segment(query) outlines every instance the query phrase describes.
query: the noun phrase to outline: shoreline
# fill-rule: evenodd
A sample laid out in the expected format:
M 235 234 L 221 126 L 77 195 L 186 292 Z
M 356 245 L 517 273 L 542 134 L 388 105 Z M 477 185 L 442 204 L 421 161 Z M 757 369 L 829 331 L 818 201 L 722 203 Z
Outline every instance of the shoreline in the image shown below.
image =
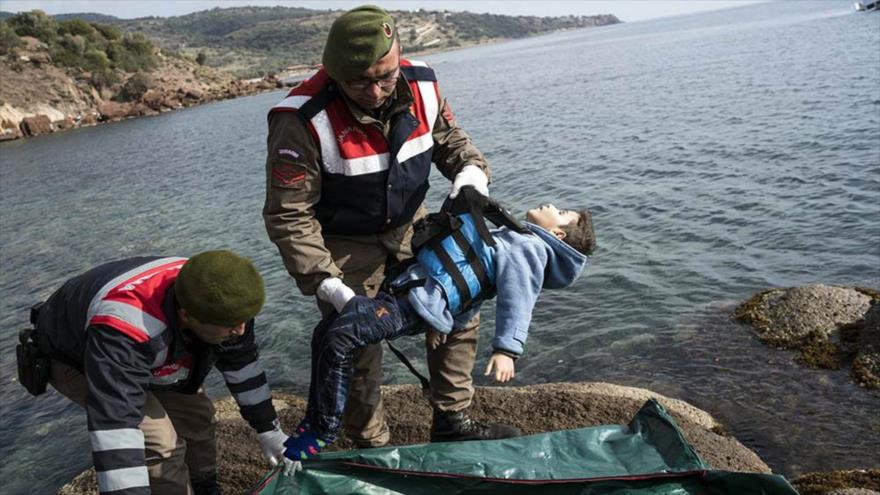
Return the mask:
M 222 85 L 207 90 L 189 89 L 182 86 L 148 90 L 141 98 L 132 102 L 122 103 L 110 100 L 93 105 L 84 112 L 73 114 L 63 112 L 45 103 L 36 104 L 50 110 L 42 113 L 31 112 L 25 113 L 6 103 L 0 106 L 0 118 L 7 118 L 11 115 L 22 114 L 16 128 L 0 128 L 0 147 L 3 143 L 85 127 L 89 127 L 141 117 L 148 117 L 181 109 L 204 105 L 213 102 L 240 98 L 293 87 L 316 71 L 319 65 L 313 65 L 306 72 L 294 71 L 289 72 L 281 71 L 272 76 L 255 79 L 236 79 L 227 85 Z M 404 57 L 409 58 L 456 52 L 465 49 L 486 46 L 583 29 L 595 29 L 601 26 L 561 29 L 522 38 L 496 38 L 473 42 L 463 42 L 452 49 L 424 50 L 402 53 Z
M 221 87 L 212 92 L 204 92 L 179 88 L 175 91 L 150 90 L 141 98 L 133 102 L 123 103 L 112 101 L 106 101 L 90 108 L 84 112 L 75 114 L 63 114 L 62 118 L 53 120 L 47 113 L 26 114 L 18 123 L 18 129 L 4 129 L 0 134 L 0 145 L 5 142 L 13 141 L 85 127 L 91 127 L 141 117 L 147 117 L 221 101 L 260 94 L 281 89 L 285 86 L 276 78 L 264 78 L 258 81 L 238 80 L 228 87 Z M 15 109 L 6 103 L 0 110 Z

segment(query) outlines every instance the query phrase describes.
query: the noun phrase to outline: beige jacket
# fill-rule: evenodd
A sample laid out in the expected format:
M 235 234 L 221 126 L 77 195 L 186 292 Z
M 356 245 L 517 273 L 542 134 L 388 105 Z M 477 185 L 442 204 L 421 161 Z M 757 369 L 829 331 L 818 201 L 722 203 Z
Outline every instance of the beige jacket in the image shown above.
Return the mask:
M 330 253 L 325 246 L 320 224 L 315 217 L 313 207 L 322 200 L 320 147 L 307 127 L 291 112 L 274 112 L 269 115 L 266 168 L 266 196 L 263 212 L 264 222 L 270 239 L 279 249 L 285 266 L 304 295 L 314 295 L 321 281 L 329 277 L 342 277 L 342 271 L 336 266 Z M 440 111 L 432 129 L 433 142 L 432 160 L 442 175 L 451 180 L 466 165 L 477 165 L 491 178 L 488 164 L 481 152 L 473 145 L 469 137 L 457 124 L 445 98 L 441 98 Z M 407 111 L 414 97 L 402 76 L 393 94 L 375 118 L 350 101 L 340 92 L 348 108 L 361 124 L 377 126 L 388 139 L 391 119 L 398 112 Z

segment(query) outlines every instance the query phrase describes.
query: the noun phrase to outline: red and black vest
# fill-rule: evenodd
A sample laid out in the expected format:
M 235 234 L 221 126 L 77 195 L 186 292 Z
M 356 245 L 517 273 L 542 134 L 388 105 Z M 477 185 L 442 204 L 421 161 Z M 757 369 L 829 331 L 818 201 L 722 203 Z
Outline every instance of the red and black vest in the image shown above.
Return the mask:
M 414 97 L 409 112 L 400 112 L 392 117 L 389 139 L 375 126 L 361 124 L 351 113 L 335 83 L 323 69 L 292 90 L 284 100 L 269 111 L 293 111 L 307 125 L 320 148 L 322 177 L 321 199 L 315 206 L 315 215 L 326 234 L 372 234 L 403 225 L 411 221 L 427 192 L 433 146 L 432 130 L 438 115 L 440 101 L 435 74 L 425 63 L 400 59 L 401 73 Z

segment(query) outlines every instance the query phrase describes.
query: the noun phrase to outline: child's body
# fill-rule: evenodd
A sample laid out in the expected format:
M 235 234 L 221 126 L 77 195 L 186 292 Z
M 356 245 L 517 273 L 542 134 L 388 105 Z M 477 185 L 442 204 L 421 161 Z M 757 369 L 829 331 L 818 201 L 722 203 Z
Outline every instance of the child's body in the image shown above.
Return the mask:
M 366 345 L 428 331 L 431 346 L 442 345 L 446 335 L 465 324 L 479 310 L 482 300 L 478 295 L 468 306 L 468 298 L 478 292 L 461 295 L 468 278 L 472 286 L 476 276 L 466 265 L 456 281 L 440 263 L 432 263 L 430 257 L 419 255 L 419 260 L 393 279 L 372 299 L 360 296 L 352 297 L 340 314 L 327 317 L 315 328 L 312 340 L 312 364 L 308 406 L 305 417 L 294 435 L 288 440 L 285 455 L 294 460 L 306 459 L 334 440 L 340 427 L 352 372 L 351 361 L 353 352 Z M 504 226 L 490 231 L 495 246 L 478 242 L 479 238 L 471 222 L 469 232 L 466 224 L 462 231 L 483 260 L 482 267 L 471 264 L 484 280 L 488 279 L 497 296 L 495 336 L 492 341 L 493 352 L 486 374 L 494 373 L 497 381 L 503 382 L 513 378 L 515 360 L 523 351 L 535 302 L 543 288 L 554 289 L 567 287 L 579 276 L 595 244 L 589 212 L 561 211 L 549 204 L 528 212 L 525 235 Z

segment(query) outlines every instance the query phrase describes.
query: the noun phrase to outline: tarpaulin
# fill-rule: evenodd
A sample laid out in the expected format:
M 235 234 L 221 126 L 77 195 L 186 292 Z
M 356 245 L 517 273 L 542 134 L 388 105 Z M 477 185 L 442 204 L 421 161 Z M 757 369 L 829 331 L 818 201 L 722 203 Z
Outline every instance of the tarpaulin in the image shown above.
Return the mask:
M 263 495 L 347 494 L 381 495 L 402 494 L 422 495 L 493 494 L 570 494 L 593 495 L 653 494 L 676 495 L 716 494 L 797 495 L 795 491 L 782 476 L 751 473 L 737 473 L 712 470 L 685 440 L 674 421 L 659 403 L 649 399 L 627 426 L 610 425 L 551 432 L 502 440 L 438 443 L 325 453 L 303 463 L 303 470 L 290 477 L 283 476 L 278 469 L 268 473 L 252 493 Z

